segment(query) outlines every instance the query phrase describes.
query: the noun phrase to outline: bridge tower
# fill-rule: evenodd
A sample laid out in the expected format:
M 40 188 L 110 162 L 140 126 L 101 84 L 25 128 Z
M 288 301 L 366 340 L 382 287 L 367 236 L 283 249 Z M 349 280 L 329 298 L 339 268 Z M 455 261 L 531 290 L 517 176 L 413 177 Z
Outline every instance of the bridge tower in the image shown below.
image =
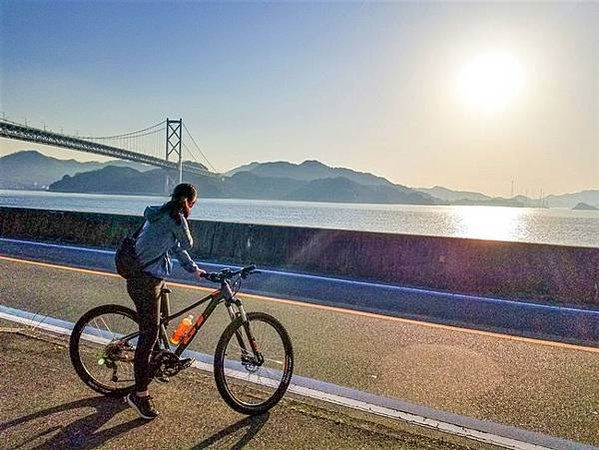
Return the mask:
M 173 152 L 178 158 L 179 184 L 182 182 L 182 148 L 181 150 L 182 142 L 182 119 L 176 120 L 171 120 L 167 118 L 166 133 L 166 161 L 169 161 L 169 157 Z M 171 181 L 167 175 L 166 186 L 165 186 L 167 193 L 169 190 L 169 181 Z

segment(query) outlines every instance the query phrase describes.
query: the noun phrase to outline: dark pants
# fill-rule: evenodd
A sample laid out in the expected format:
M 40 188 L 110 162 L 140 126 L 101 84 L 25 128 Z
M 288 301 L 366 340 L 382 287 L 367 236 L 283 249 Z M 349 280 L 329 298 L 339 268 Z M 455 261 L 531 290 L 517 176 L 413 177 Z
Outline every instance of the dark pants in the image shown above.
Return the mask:
M 150 360 L 152 351 L 158 339 L 159 334 L 161 290 L 164 286 L 164 280 L 158 279 L 144 273 L 127 280 L 127 290 L 136 307 L 139 319 L 140 334 L 135 352 L 134 363 L 134 369 L 136 389 L 139 392 L 147 390 L 149 384 L 154 375 Z

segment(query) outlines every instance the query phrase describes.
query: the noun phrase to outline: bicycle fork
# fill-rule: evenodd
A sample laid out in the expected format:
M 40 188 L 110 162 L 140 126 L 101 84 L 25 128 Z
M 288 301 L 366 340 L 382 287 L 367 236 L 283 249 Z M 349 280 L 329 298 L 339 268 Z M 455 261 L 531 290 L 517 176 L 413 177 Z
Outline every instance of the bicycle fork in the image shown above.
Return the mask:
M 247 362 L 252 364 L 261 365 L 264 361 L 261 352 L 259 351 L 257 343 L 251 330 L 249 321 L 247 319 L 247 315 L 242 303 L 239 301 L 234 299 L 226 306 L 231 320 L 233 321 L 240 317 L 253 354 L 253 359 L 250 355 L 252 354 L 248 350 L 239 327 L 235 332 L 235 336 L 238 343 L 243 352 L 249 358 Z

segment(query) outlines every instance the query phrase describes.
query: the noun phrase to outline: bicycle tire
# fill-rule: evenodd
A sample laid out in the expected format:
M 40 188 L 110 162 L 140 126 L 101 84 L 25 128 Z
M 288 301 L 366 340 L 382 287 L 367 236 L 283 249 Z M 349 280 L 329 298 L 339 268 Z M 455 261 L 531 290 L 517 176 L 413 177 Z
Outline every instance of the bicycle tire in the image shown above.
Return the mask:
M 225 367 L 226 353 L 228 345 L 237 330 L 244 326 L 242 319 L 239 317 L 228 325 L 219 339 L 215 353 L 214 364 L 214 375 L 217 388 L 222 398 L 231 408 L 240 413 L 248 415 L 259 415 L 265 413 L 279 402 L 287 390 L 290 383 L 293 371 L 293 349 L 289 335 L 283 325 L 275 318 L 268 314 L 260 312 L 251 312 L 246 315 L 251 327 L 252 322 L 257 321 L 263 322 L 271 326 L 276 332 L 281 340 L 285 352 L 284 368 L 281 372 L 282 374 L 280 382 L 273 394 L 261 403 L 253 404 L 249 404 L 238 398 L 230 388 L 225 371 Z M 260 348 L 260 341 L 258 345 Z
M 110 304 L 100 306 L 92 309 L 85 313 L 76 323 L 71 334 L 69 344 L 69 353 L 72 364 L 79 378 L 88 386 L 95 391 L 106 396 L 113 397 L 121 397 L 126 395 L 134 390 L 135 386 L 134 381 L 131 386 L 120 388 L 113 388 L 97 379 L 87 370 L 82 358 L 81 346 L 82 342 L 81 336 L 84 330 L 91 320 L 109 314 L 117 314 L 128 318 L 138 325 L 139 323 L 137 313 L 131 309 L 121 305 Z

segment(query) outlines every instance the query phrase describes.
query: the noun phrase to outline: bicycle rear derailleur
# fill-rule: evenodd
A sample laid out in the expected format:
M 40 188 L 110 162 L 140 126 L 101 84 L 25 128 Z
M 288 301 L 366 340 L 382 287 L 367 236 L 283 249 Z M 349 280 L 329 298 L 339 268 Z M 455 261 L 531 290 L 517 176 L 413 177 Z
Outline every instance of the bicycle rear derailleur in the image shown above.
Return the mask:
M 152 356 L 152 363 L 156 369 L 156 377 L 163 376 L 171 377 L 177 375 L 182 370 L 186 369 L 192 365 L 195 359 L 191 358 L 180 358 L 174 353 L 168 350 L 161 350 Z
M 112 371 L 111 381 L 115 382 L 119 381 L 118 371 L 119 363 L 132 363 L 134 358 L 133 353 L 135 349 L 131 344 L 125 341 L 117 341 L 119 340 L 108 343 L 98 360 L 98 365 L 104 366 Z

